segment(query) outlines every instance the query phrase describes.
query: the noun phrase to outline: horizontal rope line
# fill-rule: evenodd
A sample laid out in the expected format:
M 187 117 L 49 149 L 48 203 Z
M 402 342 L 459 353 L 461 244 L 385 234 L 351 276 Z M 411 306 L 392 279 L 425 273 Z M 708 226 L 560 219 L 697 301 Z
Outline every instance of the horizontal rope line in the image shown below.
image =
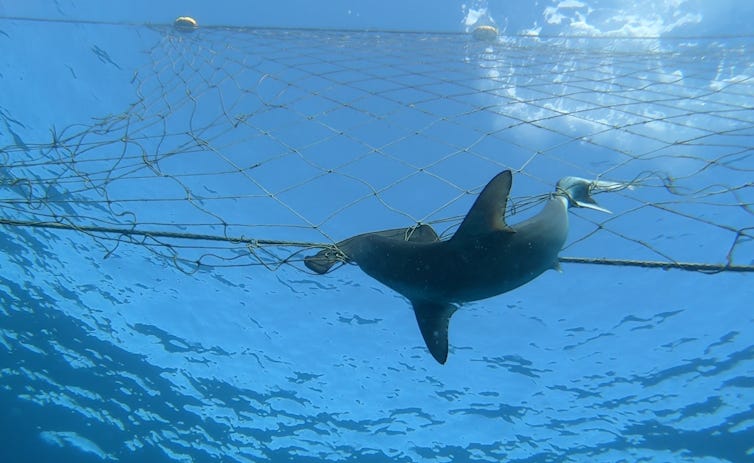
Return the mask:
M 314 27 L 296 27 L 240 25 L 222 25 L 218 24 L 204 25 L 200 23 L 199 29 L 211 29 L 245 31 L 256 30 L 264 31 L 311 32 L 360 33 L 438 35 L 472 35 L 464 31 L 377 29 L 320 28 Z M 588 39 L 611 40 L 690 40 L 694 39 L 703 40 L 715 40 L 749 38 L 754 38 L 754 34 L 738 34 L 692 35 L 671 35 L 625 36 L 603 35 L 585 35 L 567 34 L 561 35 L 539 34 L 523 34 L 499 33 L 501 37 L 548 39 Z M 16 16 L 0 16 L 0 20 L 32 22 L 99 25 L 109 26 L 150 27 L 161 27 L 168 28 L 173 27 L 173 23 L 163 23 L 105 20 L 62 18 L 51 18 Z
M 321 243 L 311 243 L 276 240 L 263 240 L 240 237 L 231 237 L 216 235 L 185 233 L 161 231 L 148 231 L 133 229 L 112 227 L 94 226 L 83 226 L 54 222 L 43 222 L 25 221 L 9 219 L 0 219 L 0 225 L 18 226 L 40 228 L 76 231 L 91 233 L 103 233 L 146 237 L 212 241 L 246 244 L 256 247 L 263 246 L 285 246 L 308 247 L 322 248 L 329 246 Z
M 711 273 L 722 272 L 754 272 L 754 265 L 735 265 L 708 263 L 680 262 L 647 261 L 641 260 L 619 259 L 595 258 L 565 257 L 560 257 L 559 260 L 564 263 L 589 264 L 600 265 L 623 266 L 649 268 L 659 268 L 665 270 L 673 269 Z
M 306 248 L 331 248 L 333 244 L 293 241 L 253 239 L 242 237 L 232 237 L 216 235 L 185 233 L 161 231 L 146 231 L 142 230 L 112 227 L 92 226 L 82 226 L 53 222 L 35 222 L 0 218 L 0 225 L 28 227 L 75 231 L 91 233 L 101 233 L 147 237 L 211 241 L 246 244 L 254 247 L 269 246 L 288 246 Z M 560 262 L 566 263 L 651 268 L 657 268 L 667 270 L 671 269 L 712 273 L 725 272 L 754 272 L 754 265 L 738 265 L 686 262 L 672 262 L 637 260 L 597 258 L 559 257 Z

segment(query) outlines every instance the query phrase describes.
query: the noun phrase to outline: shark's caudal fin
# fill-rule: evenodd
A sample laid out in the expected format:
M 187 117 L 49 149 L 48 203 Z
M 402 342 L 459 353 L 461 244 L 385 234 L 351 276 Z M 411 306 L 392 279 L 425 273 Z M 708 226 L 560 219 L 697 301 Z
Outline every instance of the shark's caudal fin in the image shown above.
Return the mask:
M 463 238 L 486 233 L 496 230 L 514 231 L 505 223 L 505 210 L 512 183 L 512 175 L 510 170 L 505 170 L 494 177 L 485 187 L 479 195 L 456 232 L 453 238 Z
M 428 349 L 434 358 L 442 365 L 446 362 L 448 354 L 448 330 L 450 318 L 457 309 L 455 305 L 451 303 L 443 303 L 423 301 L 412 301 L 415 314 L 422 335 Z
M 345 258 L 335 247 L 321 250 L 316 255 L 305 257 L 304 262 L 306 267 L 318 274 L 326 274 L 337 262 L 345 262 Z
M 379 236 L 383 238 L 415 242 L 434 242 L 440 240 L 434 229 L 429 225 L 423 224 L 418 226 L 373 232 L 359 235 L 349 238 L 338 243 L 333 247 L 322 250 L 315 255 L 306 257 L 304 260 L 305 265 L 311 270 L 319 274 L 327 273 L 337 262 L 349 262 L 349 256 L 355 246 L 359 246 L 361 241 L 368 236 Z

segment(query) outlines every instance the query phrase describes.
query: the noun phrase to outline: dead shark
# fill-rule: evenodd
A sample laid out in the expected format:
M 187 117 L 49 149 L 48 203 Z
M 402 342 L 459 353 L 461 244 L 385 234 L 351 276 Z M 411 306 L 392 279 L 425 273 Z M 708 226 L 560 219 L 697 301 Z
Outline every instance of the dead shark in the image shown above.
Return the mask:
M 562 177 L 540 213 L 515 225 L 508 225 L 504 216 L 512 182 L 511 170 L 506 170 L 495 176 L 484 188 L 452 237 L 443 242 L 429 225 L 372 232 L 358 235 L 339 242 L 334 247 L 305 258 L 305 266 L 319 274 L 327 273 L 338 262 L 355 263 L 367 274 L 406 297 L 412 304 L 419 327 L 427 348 L 439 363 L 445 364 L 448 353 L 448 329 L 450 318 L 461 303 L 489 298 L 512 290 L 529 282 L 548 269 L 559 268 L 558 255 L 566 240 L 569 228 L 568 207 L 582 207 L 609 213 L 606 209 L 599 207 L 590 195 L 596 190 L 609 191 L 622 188 L 624 184 L 571 177 Z

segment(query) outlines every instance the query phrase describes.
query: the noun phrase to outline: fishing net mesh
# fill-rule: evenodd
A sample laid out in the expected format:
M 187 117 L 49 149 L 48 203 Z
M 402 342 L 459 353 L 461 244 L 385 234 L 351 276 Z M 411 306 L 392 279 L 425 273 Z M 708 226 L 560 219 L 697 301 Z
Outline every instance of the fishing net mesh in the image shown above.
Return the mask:
M 524 216 L 566 175 L 623 182 L 628 188 L 595 197 L 611 214 L 575 209 L 564 259 L 587 262 L 649 264 L 703 270 L 751 270 L 754 260 L 754 195 L 752 151 L 754 134 L 754 71 L 749 40 L 507 37 L 489 43 L 461 34 L 436 34 L 208 28 L 185 34 L 164 28 L 154 30 L 157 40 L 133 78 L 133 104 L 110 115 L 52 132 L 51 139 L 35 144 L 10 143 L 1 149 L 2 179 L 0 220 L 7 226 L 38 226 L 90 235 L 109 255 L 123 243 L 138 243 L 189 272 L 203 265 L 261 265 L 274 269 L 285 263 L 299 267 L 304 255 L 357 233 L 427 223 L 449 235 L 484 184 L 503 168 L 515 171 L 509 214 Z

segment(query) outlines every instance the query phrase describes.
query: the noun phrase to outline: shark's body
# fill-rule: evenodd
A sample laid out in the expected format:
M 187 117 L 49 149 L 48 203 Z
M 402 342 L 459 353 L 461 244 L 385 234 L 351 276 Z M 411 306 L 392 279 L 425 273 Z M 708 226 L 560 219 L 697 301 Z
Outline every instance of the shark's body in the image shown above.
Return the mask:
M 571 204 L 603 210 L 595 205 L 589 196 L 589 186 L 577 185 L 576 193 L 584 194 L 580 202 L 569 195 L 574 191 L 558 190 L 552 194 L 539 214 L 512 227 L 507 224 L 504 217 L 507 199 L 511 188 L 512 176 L 510 171 L 504 171 L 492 179 L 482 191 L 455 234 L 448 240 L 442 242 L 428 224 L 413 228 L 389 230 L 358 235 L 336 244 L 339 254 L 326 250 L 306 259 L 306 266 L 318 273 L 325 273 L 338 261 L 354 262 L 367 274 L 411 300 L 426 345 L 438 363 L 445 363 L 448 352 L 447 330 L 450 318 L 457 308 L 456 304 L 488 298 L 504 293 L 527 283 L 548 269 L 558 268 L 558 254 L 566 240 L 568 232 L 568 208 Z

